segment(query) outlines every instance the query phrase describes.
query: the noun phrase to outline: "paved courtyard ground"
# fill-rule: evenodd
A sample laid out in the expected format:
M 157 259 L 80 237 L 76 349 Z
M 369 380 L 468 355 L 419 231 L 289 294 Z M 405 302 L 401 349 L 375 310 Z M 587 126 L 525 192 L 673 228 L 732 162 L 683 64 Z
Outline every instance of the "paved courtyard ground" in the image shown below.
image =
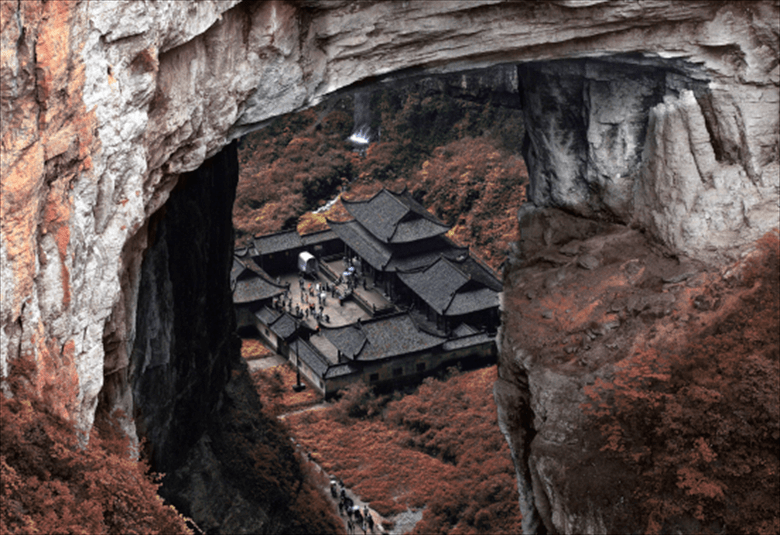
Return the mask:
M 290 293 L 287 303 L 286 310 L 292 313 L 309 309 L 309 314 L 304 314 L 302 321 L 313 330 L 317 328 L 317 320 L 311 314 L 311 305 L 314 304 L 314 311 L 319 312 L 322 305 L 322 316 L 327 318 L 322 325 L 338 327 L 355 323 L 358 319 L 363 320 L 371 319 L 372 315 L 367 309 L 375 307 L 379 310 L 391 307 L 392 303 L 377 290 L 370 288 L 364 289 L 360 286 L 352 291 L 363 301 L 364 306 L 360 305 L 354 295 L 342 301 L 335 296 L 339 291 L 343 294 L 347 288 L 344 283 L 337 286 L 321 272 L 314 278 L 309 277 L 302 279 L 295 273 L 279 276 L 279 282 L 283 284 L 289 284 Z M 325 289 L 336 287 L 336 292 Z M 343 266 L 333 265 L 337 269 Z M 303 287 L 299 284 L 303 279 Z

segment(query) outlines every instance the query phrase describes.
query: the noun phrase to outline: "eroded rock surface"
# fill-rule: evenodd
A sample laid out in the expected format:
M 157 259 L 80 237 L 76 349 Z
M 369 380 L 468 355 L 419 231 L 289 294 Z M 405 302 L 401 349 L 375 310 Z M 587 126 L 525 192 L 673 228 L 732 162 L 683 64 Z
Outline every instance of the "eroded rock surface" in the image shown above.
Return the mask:
M 707 265 L 689 258 L 672 254 L 671 250 L 650 241 L 640 231 L 622 225 L 596 222 L 551 209 L 527 211 L 521 221 L 520 249 L 506 277 L 499 378 L 494 388 L 502 431 L 507 437 L 517 466 L 524 532 L 534 533 L 542 529 L 549 533 L 614 533 L 643 532 L 643 518 L 632 510 L 636 482 L 631 469 L 601 451 L 601 433 L 593 427 L 580 407 L 589 401 L 583 388 L 599 378 L 610 380 L 617 362 L 663 337 L 684 336 L 689 328 L 706 321 L 706 314 L 691 306 L 709 275 Z M 580 262 L 586 256 L 598 261 L 594 267 Z M 625 524 L 625 518 L 632 518 L 634 523 Z

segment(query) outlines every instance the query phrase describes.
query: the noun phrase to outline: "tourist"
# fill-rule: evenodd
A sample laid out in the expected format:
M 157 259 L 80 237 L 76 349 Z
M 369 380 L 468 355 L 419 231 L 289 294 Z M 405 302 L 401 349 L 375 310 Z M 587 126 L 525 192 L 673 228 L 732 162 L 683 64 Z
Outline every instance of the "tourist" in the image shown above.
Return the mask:
M 358 506 L 354 506 L 353 512 L 355 517 L 355 520 L 357 524 L 362 526 L 363 522 L 363 517 L 360 511 L 360 507 Z

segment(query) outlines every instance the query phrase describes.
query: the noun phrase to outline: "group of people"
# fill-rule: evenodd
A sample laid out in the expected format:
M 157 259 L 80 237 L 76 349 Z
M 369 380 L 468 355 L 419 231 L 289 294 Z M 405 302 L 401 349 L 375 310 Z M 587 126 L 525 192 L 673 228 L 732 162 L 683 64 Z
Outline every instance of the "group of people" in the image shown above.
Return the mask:
M 332 291 L 335 296 L 335 288 L 328 284 L 312 283 L 308 283 L 308 288 L 303 277 L 299 277 L 300 297 L 300 303 L 294 303 L 293 298 L 289 289 L 279 297 L 275 299 L 273 304 L 278 310 L 287 311 L 298 319 L 311 317 L 326 323 L 330 323 L 330 316 L 324 313 L 325 306 L 327 303 L 327 292 Z
M 332 478 L 330 491 L 333 498 L 338 500 L 339 515 L 343 516 L 347 515 L 347 529 L 349 535 L 355 535 L 357 529 L 361 529 L 365 535 L 369 532 L 374 534 L 374 519 L 367 505 L 364 505 L 362 512 L 360 507 L 355 505 L 353 500 L 347 496 L 343 483 L 337 482 Z
M 345 284 L 348 292 L 355 290 L 358 286 L 362 284 L 363 290 L 367 289 L 366 281 L 365 277 L 361 275 L 359 271 L 355 270 L 358 263 L 356 260 L 347 257 L 345 262 L 347 269 L 338 279 L 337 284 Z

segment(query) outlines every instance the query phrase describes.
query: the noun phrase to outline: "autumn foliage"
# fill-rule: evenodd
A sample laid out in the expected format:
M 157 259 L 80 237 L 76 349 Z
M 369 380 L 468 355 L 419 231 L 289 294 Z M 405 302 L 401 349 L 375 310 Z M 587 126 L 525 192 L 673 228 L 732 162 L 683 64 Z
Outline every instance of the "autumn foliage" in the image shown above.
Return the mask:
M 503 154 L 489 138 L 473 138 L 467 137 L 450 143 L 434 150 L 431 158 L 423 162 L 420 169 L 415 174 L 411 186 L 412 193 L 430 210 L 440 218 L 453 227 L 449 235 L 460 243 L 467 244 L 474 248 L 483 259 L 494 268 L 498 267 L 505 257 L 509 244 L 517 240 L 517 209 L 525 200 L 525 185 L 527 181 L 527 171 L 521 157 Z
M 445 94 L 428 94 L 418 86 L 407 90 L 377 90 L 372 99 L 376 117 L 375 131 L 381 130 L 381 138 L 370 145 L 365 155 L 356 154 L 346 140 L 352 131 L 351 101 L 345 99 L 275 120 L 269 127 L 244 137 L 239 152 L 241 170 L 233 216 L 238 245 L 242 245 L 252 236 L 297 227 L 302 235 L 327 228 L 326 218 L 341 220 L 346 215 L 339 202 L 327 214 L 310 213 L 341 191 L 352 199 L 384 187 L 398 191 L 406 186 L 424 206 L 455 227 L 451 234 L 457 241 L 470 246 L 495 269 L 502 263 L 508 243 L 516 239 L 516 211 L 525 199 L 526 169 L 517 152 L 522 133 L 522 122 L 518 111 L 487 103 L 477 103 L 450 97 Z
M 313 387 L 309 386 L 297 393 L 292 387 L 298 383 L 296 373 L 287 363 L 254 372 L 252 377 L 262 401 L 267 410 L 277 416 L 285 414 L 311 406 L 323 401 L 322 396 Z M 304 379 L 300 380 L 305 383 Z
M 700 309 L 714 311 L 700 328 L 664 343 L 637 351 L 619 363 L 613 380 L 598 379 L 587 391 L 590 401 L 585 407 L 603 434 L 602 450 L 632 465 L 641 479 L 633 497 L 646 521 L 647 533 L 665 532 L 684 519 L 694 519 L 702 532 L 752 533 L 771 534 L 780 532 L 780 319 L 780 240 L 776 231 L 759 240 L 757 251 L 733 269 L 731 278 L 713 280 L 694 303 Z
M 17 382 L 12 398 L 0 393 L 0 473 L 2 481 L 2 496 L 0 500 L 0 533 L 49 534 L 59 533 L 176 534 L 190 533 L 183 517 L 157 495 L 159 484 L 145 462 L 130 459 L 128 440 L 109 419 L 99 421 L 93 429 L 87 447 L 82 445 L 71 423 L 52 413 L 50 404 L 32 395 Z
M 314 209 L 323 201 L 334 194 L 351 173 L 352 157 L 346 139 L 350 135 L 351 121 L 350 115 L 341 110 L 330 111 L 317 108 L 277 119 L 268 128 L 247 136 L 242 140 L 239 150 L 240 176 L 233 213 L 234 223 L 239 241 L 256 234 L 264 234 L 295 227 L 298 219 L 304 212 Z M 327 113 L 326 118 L 318 117 L 318 113 Z
M 295 414 L 285 420 L 292 433 L 328 472 L 339 477 L 375 510 L 386 517 L 409 509 L 426 509 L 414 532 L 422 534 L 509 533 L 519 531 L 520 520 L 515 476 L 508 448 L 498 429 L 492 391 L 497 369 L 493 367 L 463 373 L 455 373 L 446 380 L 428 379 L 412 395 L 376 398 L 362 382 L 352 386 L 331 409 Z

